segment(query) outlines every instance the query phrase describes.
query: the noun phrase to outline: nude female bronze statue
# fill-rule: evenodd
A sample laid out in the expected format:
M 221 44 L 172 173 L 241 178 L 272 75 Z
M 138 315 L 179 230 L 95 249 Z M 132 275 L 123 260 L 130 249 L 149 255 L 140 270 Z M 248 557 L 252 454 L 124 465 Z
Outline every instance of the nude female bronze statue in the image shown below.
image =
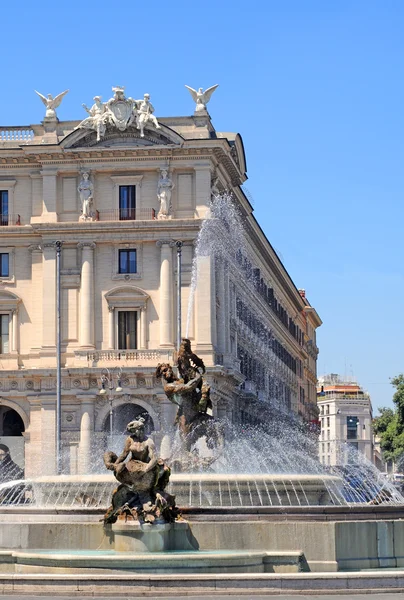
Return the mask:
M 108 470 L 112 470 L 120 484 L 113 494 L 111 506 L 104 517 L 104 523 L 114 523 L 120 515 L 136 517 L 142 522 L 172 522 L 177 515 L 174 497 L 164 491 L 169 481 L 170 470 L 157 455 L 153 440 L 145 435 L 145 421 L 141 416 L 127 425 L 127 430 L 130 434 L 126 440 L 123 451 L 119 457 L 114 453 L 109 451 L 104 454 L 104 463 Z

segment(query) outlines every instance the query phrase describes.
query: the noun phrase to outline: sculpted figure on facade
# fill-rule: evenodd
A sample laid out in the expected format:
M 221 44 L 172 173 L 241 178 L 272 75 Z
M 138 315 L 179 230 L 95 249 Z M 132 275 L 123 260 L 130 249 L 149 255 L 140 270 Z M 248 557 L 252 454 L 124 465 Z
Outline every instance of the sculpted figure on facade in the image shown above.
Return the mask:
M 57 120 L 56 110 L 60 105 L 62 101 L 64 96 L 68 93 L 69 90 L 67 90 L 54 97 L 50 94 L 47 95 L 47 98 L 35 90 L 35 92 L 40 98 L 46 108 L 45 118 Z
M 150 101 L 150 95 L 146 93 L 143 99 L 136 101 L 137 119 L 137 126 L 140 131 L 140 137 L 144 137 L 144 127 L 150 123 L 157 129 L 161 129 L 156 118 L 153 114 L 154 112 L 154 108 Z
M 195 112 L 207 111 L 206 105 L 207 105 L 213 93 L 217 88 L 218 84 L 210 87 L 203 92 L 203 88 L 199 88 L 198 91 L 186 85 L 185 86 L 190 92 L 193 99 L 196 103 Z
M 162 168 L 161 171 L 160 178 L 158 182 L 157 195 L 160 204 L 160 208 L 157 217 L 159 219 L 171 219 L 171 211 L 172 207 L 171 202 L 172 191 L 175 187 L 170 177 L 166 168 Z
M 99 96 L 94 97 L 95 104 L 89 109 L 84 103 L 83 106 L 90 116 L 83 120 L 76 128 L 90 129 L 97 132 L 97 142 L 105 135 L 107 125 L 115 127 L 121 131 L 126 131 L 133 123 L 140 131 L 140 137 L 144 137 L 144 130 L 146 126 L 151 125 L 157 129 L 161 128 L 154 114 L 154 108 L 150 101 L 150 94 L 145 94 L 143 99 L 139 100 L 135 100 L 130 97 L 126 98 L 124 91 L 125 88 L 121 86 L 116 86 L 112 88 L 114 96 L 104 104 Z
M 97 96 L 93 97 L 94 103 L 90 109 L 84 104 L 82 105 L 87 112 L 90 116 L 83 120 L 77 127 L 80 128 L 95 130 L 97 133 L 97 141 L 100 141 L 101 137 L 105 136 L 106 127 L 106 123 L 108 119 L 105 104 L 101 100 L 101 96 Z
M 82 213 L 79 219 L 85 221 L 94 219 L 93 211 L 93 194 L 94 188 L 92 183 L 89 178 L 89 172 L 83 172 L 81 180 L 79 184 L 78 189 L 82 206 Z
M 114 93 L 114 97 L 109 100 L 106 104 L 108 122 L 121 131 L 125 131 L 136 119 L 135 101 L 131 98 L 126 98 L 124 94 L 124 87 L 116 86 L 111 89 Z

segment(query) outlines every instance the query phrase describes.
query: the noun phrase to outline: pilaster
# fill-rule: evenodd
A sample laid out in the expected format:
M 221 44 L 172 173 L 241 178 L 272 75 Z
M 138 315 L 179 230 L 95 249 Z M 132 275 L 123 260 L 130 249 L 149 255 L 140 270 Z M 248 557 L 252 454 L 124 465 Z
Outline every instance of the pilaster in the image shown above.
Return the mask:
M 199 218 L 206 218 L 209 214 L 209 206 L 211 198 L 211 166 L 208 164 L 204 165 L 198 165 L 195 169 L 196 215 Z
M 214 268 L 213 259 L 209 256 L 201 256 L 197 258 L 197 284 L 195 296 L 196 339 L 197 343 L 195 351 L 199 355 L 210 364 L 214 363 L 213 351 L 217 343 L 216 334 L 216 304 L 215 281 Z
M 57 213 L 57 177 L 58 171 L 54 169 L 46 169 L 41 172 L 43 179 L 43 200 L 41 220 L 43 222 L 58 222 Z
M 55 242 L 47 242 L 43 244 L 43 259 L 42 266 L 43 270 L 42 279 L 42 334 L 42 350 L 49 350 L 54 357 L 56 345 L 56 255 Z

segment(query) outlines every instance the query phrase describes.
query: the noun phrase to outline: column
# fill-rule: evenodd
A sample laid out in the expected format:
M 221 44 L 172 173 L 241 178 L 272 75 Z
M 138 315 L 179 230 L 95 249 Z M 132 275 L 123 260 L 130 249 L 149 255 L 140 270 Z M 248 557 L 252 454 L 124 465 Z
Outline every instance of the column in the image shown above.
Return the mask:
M 80 434 L 79 455 L 78 468 L 80 474 L 86 474 L 90 473 L 91 469 L 92 438 L 94 429 L 94 408 L 96 397 L 95 395 L 78 397 L 81 401 L 81 411 Z
M 140 349 L 146 349 L 147 347 L 147 331 L 146 327 L 147 319 L 147 311 L 146 306 L 142 306 L 140 309 Z
M 94 252 L 95 244 L 91 242 L 84 242 L 79 244 L 82 250 L 81 284 L 80 291 L 80 347 L 93 348 L 94 346 L 94 257 Z
M 108 345 L 109 349 L 115 349 L 115 325 L 114 321 L 115 311 L 115 307 L 110 305 L 108 305 L 109 317 L 109 324 L 108 341 L 109 339 Z
M 43 261 L 42 284 L 42 348 L 47 348 L 54 349 L 56 345 L 56 257 L 55 242 L 48 242 L 43 244 Z
M 157 246 L 161 248 L 160 286 L 160 313 L 159 317 L 160 327 L 160 347 L 173 347 L 173 277 L 172 250 L 174 242 L 167 240 L 157 241 Z

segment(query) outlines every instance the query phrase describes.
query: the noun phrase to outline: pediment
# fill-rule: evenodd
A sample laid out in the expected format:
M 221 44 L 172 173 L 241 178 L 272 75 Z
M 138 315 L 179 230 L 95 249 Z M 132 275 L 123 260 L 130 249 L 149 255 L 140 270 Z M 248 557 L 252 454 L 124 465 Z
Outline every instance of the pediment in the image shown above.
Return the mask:
M 19 297 L 12 293 L 4 290 L 0 290 L 0 305 L 1 309 L 6 310 L 15 310 L 21 301 Z
M 120 286 L 111 290 L 105 294 L 105 298 L 110 306 L 119 308 L 128 307 L 132 308 L 144 306 L 149 296 L 140 288 L 133 286 Z
M 123 148 L 133 148 L 137 147 L 141 148 L 159 146 L 181 146 L 184 140 L 179 134 L 170 128 L 161 124 L 160 129 L 156 130 L 151 128 L 146 128 L 144 132 L 144 138 L 140 137 L 140 131 L 134 126 L 130 126 L 124 131 L 120 131 L 116 128 L 112 126 L 108 126 L 104 135 L 98 142 L 96 132 L 88 129 L 77 129 L 63 139 L 60 144 L 62 148 L 69 149 L 94 148 L 98 149 Z

